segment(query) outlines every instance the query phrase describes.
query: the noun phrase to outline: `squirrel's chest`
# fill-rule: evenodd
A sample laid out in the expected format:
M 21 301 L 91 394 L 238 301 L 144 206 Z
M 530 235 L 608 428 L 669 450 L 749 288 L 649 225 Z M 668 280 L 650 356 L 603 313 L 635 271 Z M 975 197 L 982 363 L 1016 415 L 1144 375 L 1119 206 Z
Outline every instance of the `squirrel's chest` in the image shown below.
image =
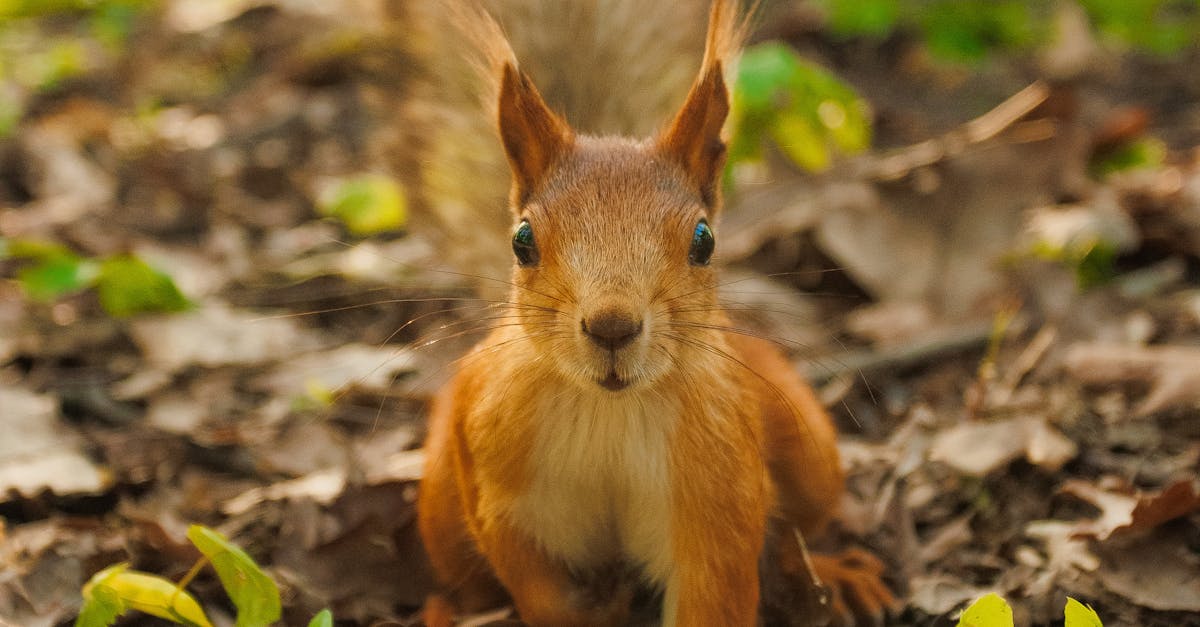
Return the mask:
M 620 403 L 601 398 L 598 402 L 584 399 L 539 408 L 536 433 L 529 452 L 532 475 L 511 511 L 517 523 L 537 539 L 546 550 L 576 567 L 585 568 L 619 560 L 638 566 L 649 581 L 663 584 L 672 564 L 670 533 L 670 435 L 677 421 L 676 410 L 663 401 L 632 401 Z

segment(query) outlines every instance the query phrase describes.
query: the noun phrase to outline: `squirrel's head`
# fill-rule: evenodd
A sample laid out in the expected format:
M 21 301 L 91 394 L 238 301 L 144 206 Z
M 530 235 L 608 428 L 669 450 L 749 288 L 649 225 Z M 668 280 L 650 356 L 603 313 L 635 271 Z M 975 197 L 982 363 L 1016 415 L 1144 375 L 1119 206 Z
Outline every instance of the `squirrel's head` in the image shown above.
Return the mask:
M 514 215 L 514 315 L 527 337 L 567 377 L 584 386 L 600 386 L 614 391 L 649 386 L 688 359 L 711 349 L 714 321 L 719 324 L 713 269 L 709 264 L 715 246 L 714 229 L 720 205 L 720 178 L 726 151 L 721 131 L 730 107 L 722 70 L 725 55 L 735 47 L 744 22 L 736 19 L 728 2 L 717 1 L 710 15 L 708 40 L 703 65 L 681 109 L 656 137 L 642 140 L 579 135 L 548 107 L 531 80 L 511 62 L 502 63 L 498 95 L 499 132 L 513 175 L 511 202 Z

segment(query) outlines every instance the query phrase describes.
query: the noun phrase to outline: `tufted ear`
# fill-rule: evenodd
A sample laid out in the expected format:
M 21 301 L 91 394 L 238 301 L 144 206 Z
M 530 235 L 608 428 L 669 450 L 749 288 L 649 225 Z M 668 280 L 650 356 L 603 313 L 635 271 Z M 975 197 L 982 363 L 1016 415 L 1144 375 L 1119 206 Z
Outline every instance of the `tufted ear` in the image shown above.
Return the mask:
M 722 63 L 718 60 L 702 69 L 702 73 L 691 89 L 683 106 L 667 129 L 658 140 L 659 150 L 682 167 L 708 207 L 715 208 L 720 174 L 725 162 L 726 146 L 721 136 L 721 130 L 729 111 L 729 99 L 722 73 Z
M 704 58 L 699 74 L 689 93 L 683 106 L 666 129 L 657 139 L 657 146 L 660 153 L 677 163 L 687 174 L 706 205 L 713 209 L 717 209 L 720 174 L 725 162 L 726 146 L 721 136 L 721 130 L 730 110 L 729 97 L 722 72 L 729 58 L 738 51 L 748 29 L 749 13 L 739 17 L 736 0 L 714 0 L 710 11 Z
M 516 205 L 523 204 L 544 181 L 551 167 L 570 147 L 573 141 L 573 133 L 565 121 L 551 111 L 530 79 L 510 62 L 503 65 L 498 98 L 498 125 L 502 141 L 513 175 L 513 200 Z

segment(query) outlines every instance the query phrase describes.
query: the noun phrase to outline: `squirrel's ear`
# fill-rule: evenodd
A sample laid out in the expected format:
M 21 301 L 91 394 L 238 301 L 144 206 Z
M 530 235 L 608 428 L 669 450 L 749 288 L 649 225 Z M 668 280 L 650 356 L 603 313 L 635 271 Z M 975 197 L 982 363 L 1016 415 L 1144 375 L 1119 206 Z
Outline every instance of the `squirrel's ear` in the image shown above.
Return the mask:
M 523 203 L 541 183 L 555 161 L 570 148 L 573 137 L 571 129 L 564 121 L 550 110 L 529 78 L 510 63 L 505 63 L 499 91 L 498 122 L 500 134 L 514 177 L 514 197 L 517 204 Z
M 721 130 L 729 111 L 729 98 L 723 77 L 721 61 L 713 61 L 705 66 L 699 79 L 692 87 L 682 108 L 666 130 L 657 140 L 658 150 L 672 159 L 682 167 L 698 190 L 705 204 L 715 208 L 720 173 L 725 161 L 726 146 L 721 136 Z

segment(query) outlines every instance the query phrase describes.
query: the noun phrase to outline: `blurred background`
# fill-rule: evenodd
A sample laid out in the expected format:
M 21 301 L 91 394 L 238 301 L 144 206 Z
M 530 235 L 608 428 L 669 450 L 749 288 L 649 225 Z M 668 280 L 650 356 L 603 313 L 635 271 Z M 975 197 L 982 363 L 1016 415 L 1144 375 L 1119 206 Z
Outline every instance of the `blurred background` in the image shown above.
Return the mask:
M 301 624 L 324 606 L 344 625 L 399 624 L 413 615 L 429 584 L 412 521 L 425 403 L 463 352 L 480 337 L 509 265 L 504 166 L 465 65 L 434 3 L 412 0 L 0 0 L 0 625 L 70 625 L 82 604 L 81 587 L 94 572 L 119 561 L 178 580 L 197 556 L 183 534 L 189 521 L 222 529 L 262 564 L 283 589 L 285 624 Z M 1110 625 L 1200 625 L 1200 590 L 1200 157 L 1200 2 L 1193 0 L 767 0 L 735 75 L 726 214 L 718 230 L 717 256 L 727 275 L 722 296 L 749 330 L 776 340 L 815 384 L 840 425 L 850 486 L 832 544 L 866 546 L 881 556 L 906 606 L 894 624 L 954 624 L 957 609 L 989 590 L 1012 601 L 1020 624 L 1057 624 L 1067 594 L 1091 604 Z M 646 32 L 613 31 L 585 40 L 617 56 L 555 57 L 543 46 L 577 6 L 606 6 L 583 1 L 540 12 L 525 0 L 496 5 L 527 68 L 567 118 L 595 131 L 651 132 L 679 100 L 698 64 L 705 5 L 698 1 L 647 6 Z M 216 624 L 231 624 L 232 611 L 213 576 L 202 575 L 189 586 Z M 571 63 L 609 66 L 610 73 L 572 75 L 600 96 L 575 93 L 555 82 Z M 599 113 L 604 94 L 639 106 Z

